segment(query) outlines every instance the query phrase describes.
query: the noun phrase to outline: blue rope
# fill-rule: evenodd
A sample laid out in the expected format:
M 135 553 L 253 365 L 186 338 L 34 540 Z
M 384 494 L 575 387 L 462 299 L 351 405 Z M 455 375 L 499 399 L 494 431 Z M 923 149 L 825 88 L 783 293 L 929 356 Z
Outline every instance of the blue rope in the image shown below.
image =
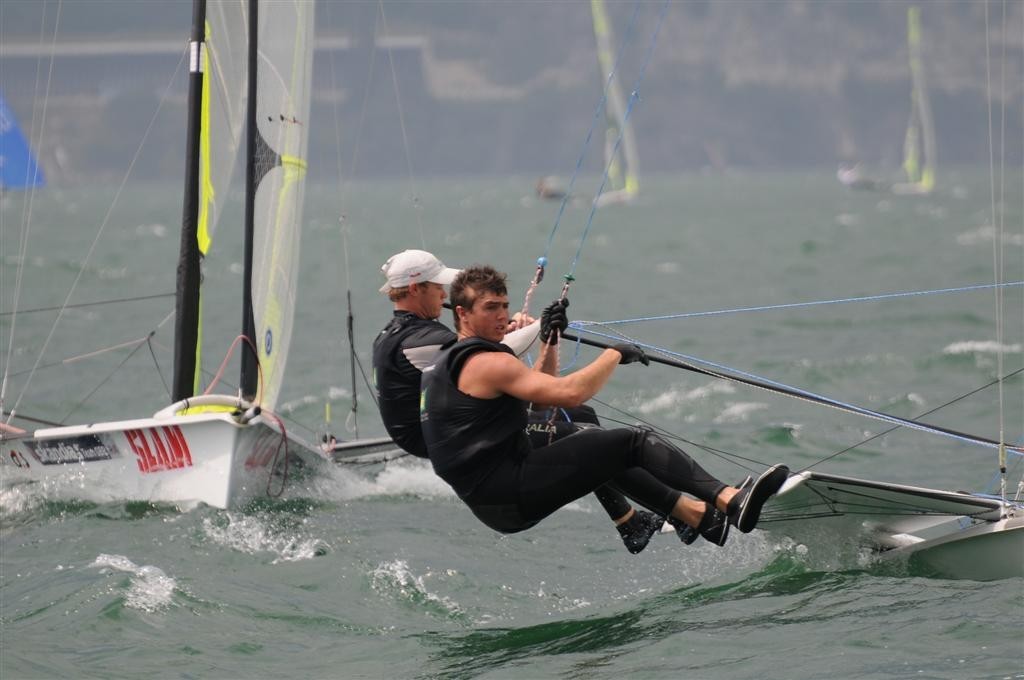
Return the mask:
M 1024 286 L 1024 281 L 988 284 L 932 290 L 903 292 L 829 300 L 738 308 L 720 310 L 634 318 L 605 321 L 575 321 L 570 326 L 582 331 L 586 326 L 599 325 L 605 326 L 653 321 L 713 316 L 744 312 L 758 312 L 846 303 L 877 301 L 906 297 L 968 292 L 998 288 Z
M 721 377 L 727 379 L 732 375 L 754 380 L 790 392 L 794 396 L 816 400 L 846 411 L 899 426 L 948 437 L 970 444 L 992 448 L 996 448 L 995 444 L 979 441 L 972 438 L 938 430 L 921 423 L 912 423 L 892 417 L 886 414 L 795 387 L 721 364 L 676 352 L 624 336 L 618 336 L 587 329 L 586 332 L 615 341 L 627 341 L 644 349 L 711 368 L 722 373 Z M 575 327 L 576 323 L 570 323 L 569 328 Z
M 635 103 L 639 98 L 639 89 L 653 54 L 659 32 L 666 16 L 670 0 L 664 0 L 661 12 L 636 81 L 630 95 L 629 101 L 613 149 L 611 156 L 605 167 L 602 179 L 594 200 L 576 253 L 574 257 L 569 271 L 565 278 L 569 281 L 573 280 L 576 268 L 586 239 L 589 234 L 597 208 L 597 198 L 603 193 L 615 155 L 619 149 L 628 120 Z
M 544 249 L 543 256 L 537 262 L 546 264 L 548 255 L 560 223 L 585 157 L 594 131 L 605 110 L 609 90 L 618 69 L 619 62 L 624 52 L 626 46 L 630 41 L 637 17 L 644 0 L 638 0 L 635 6 L 628 25 L 611 70 L 608 75 L 602 95 L 595 109 L 591 124 L 586 136 L 565 194 L 562 198 L 554 224 Z

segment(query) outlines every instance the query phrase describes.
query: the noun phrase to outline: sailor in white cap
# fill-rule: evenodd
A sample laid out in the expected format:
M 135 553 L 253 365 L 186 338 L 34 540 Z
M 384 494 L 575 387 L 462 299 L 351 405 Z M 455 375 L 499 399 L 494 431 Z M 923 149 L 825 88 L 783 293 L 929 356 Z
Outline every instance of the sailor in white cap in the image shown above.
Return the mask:
M 445 286 L 451 283 L 460 270 L 449 267 L 431 253 L 421 250 L 405 250 L 390 257 L 381 268 L 387 282 L 379 289 L 394 303 L 394 316 L 375 339 L 373 347 L 373 381 L 377 394 L 377 402 L 386 431 L 402 449 L 415 456 L 428 458 L 427 449 L 420 426 L 420 383 L 422 371 L 433 363 L 443 349 L 457 341 L 457 334 L 439 321 L 447 294 Z M 615 524 L 627 549 L 634 554 L 644 549 L 653 534 L 662 528 L 663 521 L 653 513 L 634 509 L 621 493 L 609 487 L 603 487 L 594 493 Z M 562 410 L 560 419 L 552 424 L 544 412 L 538 412 L 526 428 L 530 435 L 538 439 L 538 445 L 574 433 L 581 427 L 599 424 L 593 409 L 585 406 L 576 409 Z M 528 318 L 515 320 L 517 328 L 507 333 L 502 340 L 518 356 L 524 355 L 542 332 L 542 322 Z M 564 320 L 564 309 L 555 302 L 547 309 L 541 319 L 551 320 L 553 312 Z

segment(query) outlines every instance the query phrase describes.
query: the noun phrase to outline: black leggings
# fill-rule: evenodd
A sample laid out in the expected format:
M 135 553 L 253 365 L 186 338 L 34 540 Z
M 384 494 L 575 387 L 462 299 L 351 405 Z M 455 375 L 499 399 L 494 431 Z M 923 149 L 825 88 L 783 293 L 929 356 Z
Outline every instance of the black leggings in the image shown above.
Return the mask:
M 504 533 L 512 533 L 530 528 L 559 508 L 609 483 L 648 508 L 666 516 L 670 514 L 683 491 L 712 504 L 726 486 L 707 472 L 683 451 L 650 431 L 630 428 L 604 429 L 593 428 L 583 430 L 545 446 L 534 449 L 520 459 L 505 458 L 498 465 L 465 500 L 476 516 L 491 528 Z

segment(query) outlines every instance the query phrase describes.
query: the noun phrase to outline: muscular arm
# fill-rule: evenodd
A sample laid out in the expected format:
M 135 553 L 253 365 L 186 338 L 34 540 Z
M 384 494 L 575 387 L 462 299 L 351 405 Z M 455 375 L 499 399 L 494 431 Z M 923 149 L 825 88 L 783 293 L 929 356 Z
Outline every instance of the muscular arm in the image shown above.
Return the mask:
M 610 349 L 604 351 L 597 359 L 582 369 L 563 377 L 556 377 L 528 368 L 511 355 L 497 352 L 483 352 L 475 354 L 466 361 L 458 380 L 458 387 L 462 392 L 478 398 L 495 398 L 505 393 L 527 401 L 561 407 L 574 407 L 580 405 L 598 393 L 610 377 L 622 356 L 619 352 Z

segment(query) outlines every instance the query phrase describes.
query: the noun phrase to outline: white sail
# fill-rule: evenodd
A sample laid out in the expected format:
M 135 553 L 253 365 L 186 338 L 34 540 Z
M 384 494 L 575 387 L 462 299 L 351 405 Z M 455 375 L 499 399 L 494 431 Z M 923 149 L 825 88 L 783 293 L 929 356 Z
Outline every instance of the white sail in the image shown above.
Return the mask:
M 272 411 L 278 398 L 290 342 L 298 273 L 299 241 L 306 170 L 310 85 L 312 68 L 314 3 L 304 0 L 259 2 L 258 17 L 259 29 L 257 75 L 257 158 L 254 171 L 258 183 L 255 197 L 252 299 L 261 376 L 261 391 L 257 401 Z
M 207 3 L 206 33 L 200 161 L 198 240 L 200 251 L 205 255 L 209 248 L 232 181 L 244 128 L 247 94 L 245 74 L 246 70 L 246 0 L 215 0 Z

